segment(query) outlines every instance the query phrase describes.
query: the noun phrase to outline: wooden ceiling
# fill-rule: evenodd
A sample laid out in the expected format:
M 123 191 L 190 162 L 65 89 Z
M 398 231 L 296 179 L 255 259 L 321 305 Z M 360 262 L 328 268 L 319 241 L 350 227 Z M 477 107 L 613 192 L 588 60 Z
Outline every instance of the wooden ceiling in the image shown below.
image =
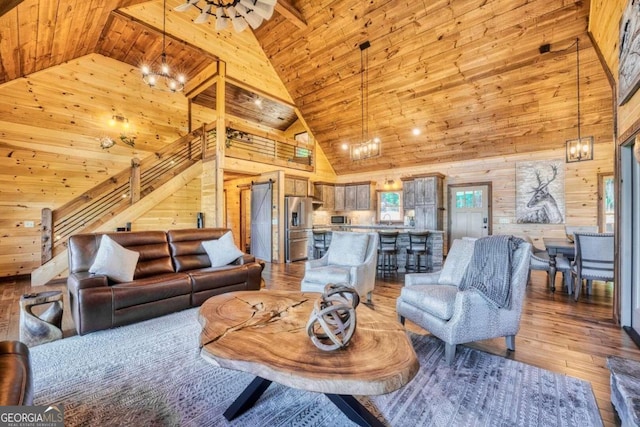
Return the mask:
M 286 130 L 298 119 L 294 109 L 290 106 L 259 95 L 255 93 L 227 82 L 225 86 L 225 91 L 227 102 L 225 107 L 226 113 L 265 126 L 282 131 Z M 214 84 L 193 98 L 194 103 L 213 109 L 216 109 L 216 85 Z
M 525 1 L 503 0 L 366 1 L 340 0 L 299 0 L 294 3 L 308 23 L 307 29 L 298 29 L 278 15 L 257 29 L 256 35 L 336 172 L 340 174 L 458 160 L 463 160 L 563 147 L 565 139 L 575 138 L 577 133 L 576 68 L 575 39 L 580 38 L 582 135 L 594 134 L 597 142 L 612 141 L 611 90 L 587 33 L 589 1 L 534 0 Z M 370 135 L 382 138 L 382 157 L 352 163 L 340 145 L 361 141 L 360 44 L 368 40 L 372 44 L 368 50 L 369 104 L 368 125 Z M 550 43 L 551 52 L 541 54 L 538 47 Z M 413 127 L 422 131 L 418 137 L 412 134 Z
M 280 130 L 293 119 L 288 101 L 292 99 L 338 175 L 455 160 L 465 160 L 561 147 L 577 133 L 576 73 L 575 40 L 580 39 L 582 135 L 594 135 L 598 143 L 612 140 L 611 90 L 587 33 L 589 0 L 434 0 L 429 2 L 334 0 L 290 0 L 307 25 L 293 19 L 283 8 L 253 33 L 215 32 L 211 23 L 200 27 L 190 21 L 196 16 L 171 10 L 183 0 L 167 0 L 167 53 L 191 79 L 218 57 L 227 63 L 227 74 L 247 86 L 256 87 L 274 96 L 263 110 L 245 108 L 254 95 L 245 89 L 230 88 L 235 100 L 228 110 Z M 139 67 L 142 58 L 157 58 L 161 52 L 162 2 L 133 0 L 27 0 L 9 2 L 18 6 L 0 12 L 0 84 L 94 52 Z M 360 43 L 369 40 L 368 58 L 369 135 L 382 138 L 382 157 L 352 163 L 341 146 L 361 141 Z M 211 92 L 203 92 L 198 102 L 211 103 Z M 540 53 L 539 46 L 549 44 L 549 53 Z M 414 136 L 411 129 L 418 128 L 422 134 Z

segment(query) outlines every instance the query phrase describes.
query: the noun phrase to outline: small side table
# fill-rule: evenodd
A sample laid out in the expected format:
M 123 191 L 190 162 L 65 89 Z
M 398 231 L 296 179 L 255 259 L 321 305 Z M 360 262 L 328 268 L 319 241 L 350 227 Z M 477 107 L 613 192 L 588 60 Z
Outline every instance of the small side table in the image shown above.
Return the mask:
M 63 308 L 62 291 L 48 291 L 46 292 L 24 294 L 20 299 L 20 340 L 30 347 L 63 338 L 62 337 L 62 326 Z M 33 314 L 32 307 L 49 303 L 51 304 L 41 315 Z

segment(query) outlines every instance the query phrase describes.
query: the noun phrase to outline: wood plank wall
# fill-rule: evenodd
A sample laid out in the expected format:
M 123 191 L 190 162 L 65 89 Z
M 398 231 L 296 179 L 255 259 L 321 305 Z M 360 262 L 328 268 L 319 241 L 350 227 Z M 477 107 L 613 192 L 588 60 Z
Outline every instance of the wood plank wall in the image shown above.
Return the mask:
M 8 83 L 0 85 L 0 187 L 0 276 L 28 274 L 40 264 L 40 220 L 42 208 L 56 208 L 114 174 L 129 167 L 132 157 L 144 158 L 187 132 L 187 102 L 185 96 L 153 91 L 142 83 L 137 71 L 130 66 L 96 54 L 91 54 Z M 109 127 L 108 120 L 114 114 L 121 114 L 128 118 L 131 125 L 131 132 L 137 136 L 135 149 L 119 143 L 109 150 L 101 150 L 98 138 L 108 134 L 118 142 L 120 134 Z M 25 221 L 34 221 L 34 228 L 24 228 Z M 203 117 L 203 113 L 197 112 L 196 121 Z
M 615 80 L 618 81 L 618 69 L 619 53 L 618 49 L 619 39 L 619 27 L 622 14 L 627 4 L 628 0 L 591 0 L 591 10 L 589 24 L 589 29 L 597 43 L 607 64 L 613 75 Z M 640 121 L 640 90 L 625 104 L 618 107 L 617 120 L 618 136 L 623 137 L 631 131 Z M 626 141 L 618 141 L 622 143 Z
M 162 230 L 192 228 L 197 227 L 197 214 L 201 209 L 201 179 L 198 178 L 191 181 L 179 191 L 170 196 L 132 223 L 132 231 L 155 230 Z
M 493 194 L 492 206 L 493 234 L 528 234 L 537 246 L 543 248 L 542 237 L 564 237 L 564 224 L 543 225 L 537 224 L 517 224 L 515 215 L 516 205 L 516 163 L 523 161 L 539 161 L 565 159 L 564 142 L 560 141 L 562 148 L 555 150 L 548 150 L 527 154 L 507 156 L 500 156 L 472 161 L 448 162 L 417 167 L 339 176 L 338 182 L 356 182 L 366 180 L 376 181 L 378 190 L 383 189 L 385 179 L 393 179 L 398 183 L 401 177 L 425 173 L 439 172 L 445 175 L 445 207 L 448 202 L 446 186 L 452 184 L 491 182 Z M 597 181 L 599 173 L 613 173 L 613 141 L 606 143 L 596 144 L 594 160 L 565 164 L 565 204 L 567 225 L 597 225 Z M 357 215 L 358 221 L 369 221 L 372 213 L 368 211 Z M 445 230 L 447 230 L 447 210 L 445 210 Z

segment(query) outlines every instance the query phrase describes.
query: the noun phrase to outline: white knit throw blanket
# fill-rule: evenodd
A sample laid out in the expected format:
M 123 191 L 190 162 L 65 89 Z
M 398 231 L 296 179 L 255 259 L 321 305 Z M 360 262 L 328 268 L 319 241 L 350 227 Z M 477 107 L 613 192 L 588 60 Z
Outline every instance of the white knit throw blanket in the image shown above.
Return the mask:
M 497 305 L 497 307 L 509 309 L 511 304 L 511 270 L 513 253 L 524 240 L 516 237 L 507 235 L 497 235 L 478 239 L 475 243 L 473 255 L 459 287 L 460 290 L 475 289 L 487 299 Z

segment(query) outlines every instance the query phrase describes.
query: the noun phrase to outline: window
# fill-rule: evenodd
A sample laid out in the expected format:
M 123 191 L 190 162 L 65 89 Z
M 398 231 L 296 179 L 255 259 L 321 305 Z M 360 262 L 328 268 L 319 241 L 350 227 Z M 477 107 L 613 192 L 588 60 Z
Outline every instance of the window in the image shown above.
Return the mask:
M 480 190 L 476 190 L 472 191 L 456 191 L 455 195 L 456 201 L 456 208 L 480 208 L 483 206 L 482 193 L 484 193 Z
M 615 220 L 614 199 L 614 176 L 610 174 L 599 174 L 598 192 L 599 200 L 599 205 L 598 209 L 599 217 L 599 228 L 601 232 L 613 233 L 614 231 Z
M 382 191 L 378 193 L 378 221 L 382 223 L 387 222 L 404 222 L 404 215 L 402 207 L 402 191 Z

